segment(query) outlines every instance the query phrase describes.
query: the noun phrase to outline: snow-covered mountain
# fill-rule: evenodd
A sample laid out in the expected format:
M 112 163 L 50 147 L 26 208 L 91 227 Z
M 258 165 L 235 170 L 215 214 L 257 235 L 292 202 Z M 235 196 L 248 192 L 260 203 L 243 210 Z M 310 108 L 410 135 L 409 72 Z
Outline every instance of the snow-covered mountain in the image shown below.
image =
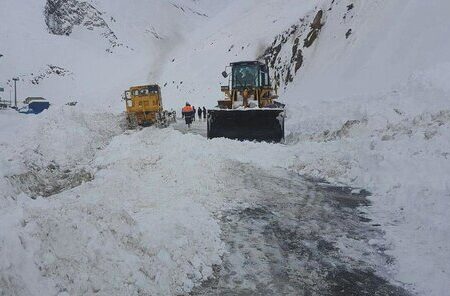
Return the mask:
M 90 210 L 89 199 L 78 201 L 76 196 L 93 196 L 100 199 L 107 210 L 95 210 L 98 217 L 114 212 L 109 222 L 93 222 L 86 218 L 85 227 L 96 225 L 100 229 L 127 221 L 118 236 L 130 244 L 114 244 L 116 236 L 98 232 L 94 243 L 84 233 L 77 233 L 79 241 L 92 244 L 111 243 L 101 255 L 115 254 L 119 260 L 130 262 L 130 267 L 113 268 L 115 262 L 102 265 L 100 269 L 111 269 L 119 279 L 125 274 L 147 293 L 159 293 L 152 284 L 159 283 L 162 293 L 185 293 L 211 275 L 211 265 L 219 263 L 222 250 L 218 226 L 208 214 L 212 207 L 209 196 L 232 194 L 224 189 L 219 176 L 226 174 L 207 160 L 218 161 L 222 170 L 231 159 L 266 167 L 279 166 L 306 175 L 367 189 L 373 193 L 369 216 L 380 224 L 385 235 L 387 254 L 393 257 L 395 278 L 421 295 L 445 295 L 450 287 L 447 282 L 450 271 L 449 183 L 450 99 L 450 44 L 448 37 L 450 2 L 446 0 L 421 1 L 357 0 L 137 0 L 130 1 L 105 0 L 1 0 L 0 8 L 0 84 L 7 91 L 0 96 L 9 98 L 12 77 L 19 77 L 18 94 L 20 99 L 30 96 L 46 96 L 53 104 L 51 110 L 36 118 L 19 118 L 13 113 L 0 113 L 0 121 L 10 129 L 2 133 L 0 169 L 5 177 L 31 172 L 36 175 L 51 173 L 58 181 L 66 167 L 77 166 L 88 181 L 97 173 L 94 183 L 65 194 L 85 218 Z M 165 108 L 178 110 L 187 100 L 196 106 L 212 107 L 221 96 L 220 85 L 226 83 L 220 73 L 232 60 L 267 60 L 281 99 L 287 104 L 287 147 L 275 148 L 270 145 L 246 143 L 239 147 L 249 159 L 233 156 L 217 142 L 205 144 L 195 137 L 189 138 L 187 146 L 205 145 L 200 153 L 181 148 L 175 132 L 143 132 L 149 138 L 156 137 L 158 141 L 144 140 L 135 135 L 125 139 L 115 116 L 123 110 L 122 91 L 132 85 L 155 83 L 161 84 Z M 12 242 L 0 245 L 12 259 L 2 258 L 0 264 L 1 280 L 14 292 L 25 295 L 30 291 L 59 291 L 52 280 L 59 277 L 57 260 L 37 243 L 54 222 L 67 214 L 76 221 L 80 216 L 59 198 L 55 205 L 41 199 L 36 206 L 23 206 L 31 190 L 3 178 L 0 184 L 5 202 L 2 239 Z M 154 187 L 172 177 L 182 180 L 189 172 L 168 159 L 181 161 L 183 157 L 201 161 L 207 171 L 195 173 L 189 180 L 195 186 L 211 186 L 209 194 L 189 188 L 160 188 L 158 194 L 165 200 L 155 198 L 145 205 L 149 212 L 140 212 L 139 194 L 153 194 L 143 184 L 150 181 Z M 126 185 L 115 170 L 122 170 L 136 178 L 137 193 L 117 187 L 108 190 L 110 180 Z M 165 228 L 167 235 L 149 230 L 143 217 L 150 212 L 155 226 L 166 225 L 158 220 L 170 215 L 180 216 Z M 74 285 L 84 279 L 61 280 L 74 291 L 96 290 L 105 278 L 93 276 L 92 287 Z M 132 198 L 125 206 L 107 196 L 115 189 Z M 24 216 L 38 221 L 31 231 L 20 229 Z M 15 253 L 24 238 L 28 238 L 32 249 Z M 45 267 L 45 281 L 33 262 L 37 257 Z M 154 158 L 146 159 L 147 144 L 157 150 Z M 179 204 L 167 198 L 177 194 L 188 197 Z M 53 247 L 67 257 L 63 242 L 57 241 Z M 261 154 L 269 153 L 269 165 L 256 156 L 254 150 Z M 82 249 L 83 254 L 95 262 L 95 251 Z M 142 180 L 137 171 L 151 174 L 151 180 Z M 60 107 L 70 101 L 78 101 L 76 108 Z M 145 261 L 153 259 L 154 269 L 146 270 Z M 131 273 L 137 266 L 143 268 L 144 276 Z M 127 220 L 127 213 L 138 211 L 138 217 Z M 153 167 L 163 170 L 165 175 L 152 174 Z M 184 238 L 171 243 L 170 235 L 179 235 Z M 96 188 L 102 188 L 105 200 L 96 195 Z M 40 207 L 53 213 L 47 220 Z M 184 208 L 196 213 L 190 216 L 182 215 Z M 133 154 L 123 151 L 135 144 Z M 62 169 L 51 170 L 54 161 Z M 93 113 L 109 114 L 99 119 Z M 150 243 L 150 252 L 140 253 Z M 201 253 L 192 250 L 206 245 Z M 160 267 L 169 260 L 173 265 Z M 74 268 L 68 263 L 64 270 Z
M 74 100 L 92 105 L 120 110 L 123 106 L 120 101 L 122 92 L 131 85 L 150 82 L 150 77 L 158 74 L 160 65 L 168 61 L 167 54 L 175 47 L 181 45 L 188 38 L 189 32 L 210 18 L 222 6 L 221 1 L 136 1 L 129 3 L 122 1 L 27 1 L 19 3 L 7 0 L 2 2 L 0 16 L 4 24 L 0 29 L 1 52 L 3 55 L 0 75 L 2 84 L 11 86 L 11 78 L 16 76 L 20 78 L 18 85 L 20 99 L 29 96 L 46 96 L 54 103 L 59 104 Z M 58 67 L 61 71 L 53 71 L 50 67 Z

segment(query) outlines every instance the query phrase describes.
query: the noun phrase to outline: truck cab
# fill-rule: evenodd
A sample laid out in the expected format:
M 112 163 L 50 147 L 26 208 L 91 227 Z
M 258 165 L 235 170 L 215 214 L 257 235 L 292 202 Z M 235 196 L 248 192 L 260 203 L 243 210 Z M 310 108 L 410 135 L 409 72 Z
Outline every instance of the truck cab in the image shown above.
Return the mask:
M 157 85 L 143 85 L 141 86 L 134 86 L 132 87 L 124 93 L 124 98 L 126 105 L 126 109 L 128 121 L 134 124 L 141 126 L 148 126 L 154 124 L 157 120 L 157 114 L 163 110 L 160 87 Z

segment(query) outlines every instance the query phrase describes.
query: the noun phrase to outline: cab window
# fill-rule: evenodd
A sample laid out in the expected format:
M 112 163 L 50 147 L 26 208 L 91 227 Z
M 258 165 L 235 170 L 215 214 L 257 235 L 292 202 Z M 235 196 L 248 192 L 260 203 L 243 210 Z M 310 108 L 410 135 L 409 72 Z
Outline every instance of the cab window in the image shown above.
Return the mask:
M 265 66 L 261 68 L 261 86 L 270 86 L 270 82 L 269 71 L 267 67 L 268 66 Z
M 244 64 L 240 65 L 235 65 L 232 70 L 232 82 L 233 88 L 240 89 L 238 88 L 254 87 L 258 87 L 259 82 L 258 71 L 259 67 L 256 65 L 250 64 Z

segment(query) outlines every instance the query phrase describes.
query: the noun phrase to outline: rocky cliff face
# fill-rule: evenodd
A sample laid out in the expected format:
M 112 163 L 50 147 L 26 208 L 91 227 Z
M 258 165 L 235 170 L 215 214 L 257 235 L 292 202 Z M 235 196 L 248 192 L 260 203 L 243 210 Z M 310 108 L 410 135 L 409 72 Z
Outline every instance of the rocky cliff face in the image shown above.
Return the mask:
M 47 0 L 44 13 L 47 26 L 50 33 L 57 35 L 65 35 L 69 36 L 72 32 L 74 27 L 79 26 L 85 27 L 88 30 L 95 31 L 99 31 L 102 37 L 103 37 L 109 42 L 110 48 L 106 50 L 109 51 L 113 48 L 118 46 L 122 46 L 114 32 L 110 28 L 100 12 L 93 6 L 87 2 L 75 0 Z
M 295 75 L 300 73 L 302 67 L 308 60 L 313 52 L 316 45 L 319 41 L 322 30 L 327 26 L 327 19 L 331 14 L 331 12 L 337 10 L 334 14 L 338 13 L 337 19 L 340 19 L 340 25 L 346 28 L 346 33 L 335 37 L 348 39 L 353 33 L 351 26 L 351 21 L 354 17 L 354 12 L 355 4 L 350 1 L 341 1 L 329 0 L 327 4 L 326 1 L 322 6 L 299 20 L 288 29 L 276 36 L 273 42 L 258 59 L 268 63 L 272 70 L 273 80 L 278 87 L 285 87 L 294 80 Z
M 261 60 L 265 60 L 269 65 L 272 70 L 273 80 L 277 87 L 286 86 L 293 81 L 295 74 L 299 71 L 303 64 L 304 60 L 304 51 L 311 47 L 319 36 L 321 30 L 324 25 L 324 14 L 323 10 L 318 10 L 315 15 L 313 14 L 307 16 L 301 19 L 287 30 L 276 36 L 272 44 L 265 51 L 263 55 L 258 58 Z

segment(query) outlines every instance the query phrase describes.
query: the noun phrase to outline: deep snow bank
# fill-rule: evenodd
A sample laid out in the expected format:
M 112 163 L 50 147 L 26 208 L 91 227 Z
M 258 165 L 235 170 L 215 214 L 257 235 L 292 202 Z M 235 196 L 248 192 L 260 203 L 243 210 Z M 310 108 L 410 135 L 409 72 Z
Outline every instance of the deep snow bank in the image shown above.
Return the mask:
M 109 118 L 107 114 L 86 114 L 74 111 L 70 108 L 61 108 L 58 112 L 43 114 L 39 117 L 24 118 L 16 113 L 8 114 L 7 122 L 12 126 L 23 124 L 14 137 L 10 135 L 2 145 L 2 164 L 0 240 L 1 255 L 0 266 L 0 288 L 5 294 L 36 295 L 63 292 L 74 294 L 98 293 L 102 295 L 142 293 L 156 295 L 173 295 L 189 291 L 196 284 L 212 275 L 212 264 L 219 264 L 222 251 L 219 226 L 210 213 L 221 199 L 220 186 L 216 179 L 220 174 L 220 164 L 207 161 L 201 153 L 192 153 L 202 140 L 194 137 L 186 146 L 180 146 L 179 133 L 150 129 L 114 137 L 120 130 L 118 117 Z M 46 198 L 38 197 L 35 201 L 21 191 L 20 184 L 10 182 L 12 174 L 20 174 L 29 170 L 30 162 L 40 169 L 33 171 L 39 174 L 54 174 L 54 170 L 44 170 L 48 163 L 66 169 L 87 168 L 94 178 L 73 188 L 66 188 Z M 192 167 L 203 164 L 203 169 L 192 175 Z M 191 167 L 181 164 L 184 159 L 190 159 Z M 104 125 L 99 124 L 102 120 L 109 123 Z M 24 128 L 29 124 L 37 128 Z M 92 125 L 96 126 L 96 130 L 89 130 Z

